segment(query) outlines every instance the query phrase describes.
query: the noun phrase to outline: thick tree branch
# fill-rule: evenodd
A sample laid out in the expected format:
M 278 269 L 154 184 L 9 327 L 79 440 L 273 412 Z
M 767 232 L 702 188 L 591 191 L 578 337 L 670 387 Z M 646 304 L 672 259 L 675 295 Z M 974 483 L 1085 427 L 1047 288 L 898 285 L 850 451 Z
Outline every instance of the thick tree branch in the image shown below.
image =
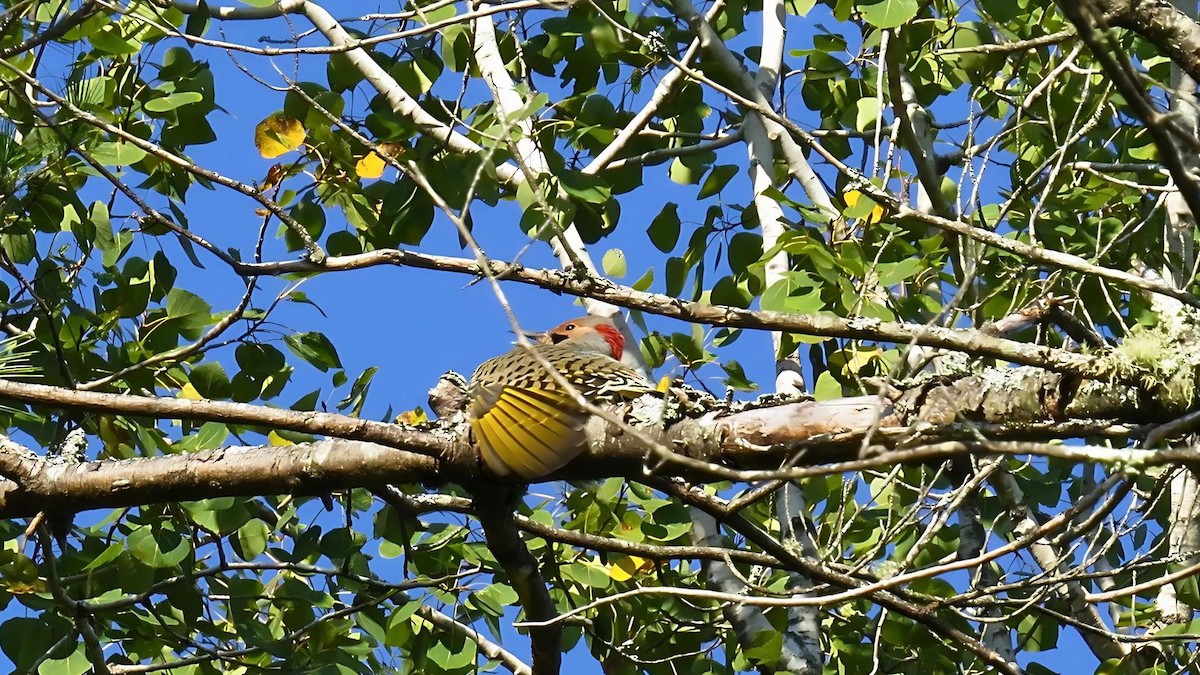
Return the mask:
M 524 610 L 526 620 L 532 622 L 544 622 L 557 616 L 558 611 L 550 595 L 537 563 L 523 542 L 513 515 L 514 503 L 492 492 L 491 488 L 477 491 L 475 497 L 477 506 L 476 515 L 483 528 L 488 548 L 504 571 Z M 532 656 L 532 675 L 558 675 L 561 669 L 562 649 L 562 625 L 556 623 L 529 628 Z
M 1111 25 L 1127 28 L 1144 37 L 1187 72 L 1194 79 L 1200 82 L 1200 24 L 1168 2 L 1150 2 L 1139 0 L 1094 0 L 1095 5 Z
M 1085 42 L 1128 104 L 1131 112 L 1141 119 L 1155 143 L 1162 164 L 1168 170 L 1192 213 L 1200 215 L 1200 185 L 1190 172 L 1180 152 L 1195 152 L 1194 148 L 1180 149 L 1177 139 L 1186 137 L 1183 131 L 1176 128 L 1173 120 L 1158 109 L 1136 80 L 1125 56 L 1117 50 L 1111 40 L 1106 40 L 1097 32 L 1105 28 L 1101 11 L 1101 3 L 1090 0 L 1057 0 L 1059 8 L 1078 30 L 1080 39 Z
M 720 406 L 662 429 L 644 425 L 640 431 L 677 451 L 660 470 L 670 473 L 745 480 L 821 475 L 906 462 L 931 461 L 970 453 L 1051 455 L 1074 461 L 1158 465 L 1197 461 L 1196 452 L 1181 448 L 1153 451 L 1042 444 L 1006 444 L 979 440 L 982 434 L 1013 438 L 1014 430 L 992 424 L 1015 424 L 1016 437 L 1100 435 L 1108 423 L 1088 424 L 1084 418 L 1150 422 L 1156 418 L 1129 420 L 1131 389 L 1114 385 L 1084 384 L 1071 398 L 1057 401 L 1046 394 L 1060 388 L 1060 377 L 1033 369 L 1009 369 L 928 388 L 917 406 L 905 402 L 906 415 L 882 406 L 879 397 L 861 397 L 822 402 L 806 401 L 724 413 Z M 321 413 L 283 410 L 243 404 L 96 393 L 0 380 L 0 398 L 54 407 L 161 418 L 206 420 L 326 435 L 335 439 L 288 447 L 235 448 L 150 458 L 75 464 L 49 462 L 11 443 L 0 444 L 0 474 L 12 481 L 0 495 L 0 517 L 15 517 L 45 511 L 72 511 L 214 497 L 293 493 L 309 494 L 356 487 L 425 481 L 470 482 L 479 479 L 475 455 L 461 439 L 461 426 L 423 430 Z M 588 427 L 592 437 L 589 451 L 552 478 L 588 478 L 645 475 L 646 447 L 598 418 Z M 1059 422 L 1039 425 L 1050 413 L 1044 406 L 1051 405 Z
M 438 464 L 432 458 L 375 444 L 338 440 L 329 440 L 286 448 L 276 446 L 231 448 L 149 458 L 72 463 L 58 463 L 31 457 L 6 443 L 0 447 L 0 471 L 9 481 L 0 481 L 0 517 L 31 516 L 39 512 L 75 512 L 100 508 L 117 508 L 146 504 L 197 500 L 219 496 L 248 496 L 290 494 L 324 494 L 335 490 L 438 479 Z M 432 434 L 427 434 L 429 443 L 436 441 Z

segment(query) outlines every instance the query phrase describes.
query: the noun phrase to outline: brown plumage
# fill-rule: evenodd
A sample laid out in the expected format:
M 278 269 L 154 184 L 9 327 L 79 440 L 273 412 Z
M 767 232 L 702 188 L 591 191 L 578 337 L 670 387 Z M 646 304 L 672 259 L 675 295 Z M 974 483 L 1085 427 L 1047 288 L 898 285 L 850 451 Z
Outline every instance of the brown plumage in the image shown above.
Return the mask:
M 492 473 L 502 477 L 515 475 L 527 480 L 543 477 L 562 467 L 583 451 L 586 443 L 585 427 L 589 414 L 581 409 L 567 390 L 545 370 L 541 358 L 589 402 L 600 404 L 634 398 L 654 390 L 637 372 L 619 362 L 624 350 L 624 338 L 608 318 L 588 316 L 566 322 L 538 337 L 538 343 L 528 350 L 520 346 L 479 366 L 468 384 L 470 425 L 484 464 Z

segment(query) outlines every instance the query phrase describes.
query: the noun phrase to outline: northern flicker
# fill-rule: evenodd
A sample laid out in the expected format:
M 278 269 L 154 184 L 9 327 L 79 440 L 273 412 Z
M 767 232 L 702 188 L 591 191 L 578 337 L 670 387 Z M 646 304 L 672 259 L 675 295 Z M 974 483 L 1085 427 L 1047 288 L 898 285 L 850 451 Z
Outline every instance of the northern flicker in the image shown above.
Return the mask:
M 624 349 L 624 337 L 608 318 L 589 316 L 565 322 L 537 338 L 539 342 L 528 349 L 519 346 L 505 354 L 485 362 L 476 369 L 468 386 L 470 426 L 484 463 L 491 473 L 503 477 L 515 475 L 527 480 L 543 477 L 562 467 L 583 451 L 586 444 L 585 426 L 590 414 L 580 409 L 573 396 L 542 365 L 543 360 L 590 403 L 599 404 L 634 398 L 655 391 L 638 372 L 620 362 Z

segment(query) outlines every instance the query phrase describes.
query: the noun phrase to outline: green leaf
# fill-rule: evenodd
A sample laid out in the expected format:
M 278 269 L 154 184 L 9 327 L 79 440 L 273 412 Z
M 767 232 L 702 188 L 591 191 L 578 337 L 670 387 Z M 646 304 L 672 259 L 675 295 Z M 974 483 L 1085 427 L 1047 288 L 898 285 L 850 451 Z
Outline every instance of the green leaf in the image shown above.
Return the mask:
M 178 566 L 191 552 L 190 541 L 174 531 L 145 525 L 134 529 L 126 538 L 126 545 L 135 558 L 147 566 L 153 568 L 168 568 Z
M 337 408 L 344 411 L 348 408 L 352 407 L 351 415 L 359 415 L 365 402 L 367 393 L 373 378 L 378 371 L 378 366 L 371 366 L 357 377 L 351 387 L 351 390 L 347 397 L 338 402 Z
M 860 98 L 856 103 L 857 112 L 855 122 L 855 128 L 859 131 L 864 131 L 875 127 L 876 123 L 879 119 L 880 111 L 880 100 L 875 96 Z
M 768 287 L 763 294 L 760 304 L 763 310 L 803 314 L 809 314 L 814 313 L 824 308 L 820 288 L 814 289 L 814 285 L 804 273 L 788 272 L 785 277 Z
M 605 274 L 611 277 L 622 278 L 627 274 L 627 267 L 625 255 L 622 250 L 614 248 L 607 251 L 602 258 L 602 264 Z
M 813 391 L 814 397 L 817 401 L 823 401 L 837 399 L 843 397 L 843 391 L 841 385 L 829 371 L 823 372 L 818 375 L 816 384 Z
M 1057 621 L 1051 617 L 1036 612 L 1023 615 L 1018 625 L 1017 632 L 1019 639 L 1019 647 L 1025 651 L 1036 652 L 1055 648 L 1057 644 L 1059 625 Z
M 86 646 L 80 641 L 74 650 L 64 659 L 48 659 L 41 664 L 37 671 L 37 675 L 83 675 L 92 671 L 92 666 L 85 653 Z
M 735 165 L 720 165 L 714 167 L 705 179 L 699 191 L 697 198 L 702 199 L 718 194 L 739 171 L 739 167 Z
M 283 369 L 286 363 L 284 355 L 272 345 L 260 343 L 244 343 L 235 350 L 235 358 L 237 363 L 244 371 L 257 375 L 268 375 Z
M 185 26 L 185 34 L 196 37 L 202 37 L 208 26 L 209 20 L 209 13 L 206 0 L 199 0 L 197 4 L 198 10 L 189 14 Z
M 125 166 L 137 163 L 146 157 L 146 151 L 127 141 L 102 142 L 89 149 L 93 159 L 105 166 Z
M 649 268 L 646 273 L 631 285 L 632 288 L 639 291 L 647 291 L 653 284 L 654 278 L 654 272 L 653 268 Z
M 385 559 L 393 559 L 401 557 L 405 554 L 405 550 L 402 545 L 388 540 L 383 540 L 379 542 L 379 556 Z
M 189 377 L 190 382 L 199 394 L 205 398 L 217 400 L 228 398 L 232 392 L 232 387 L 229 379 L 222 365 L 217 362 L 209 362 L 193 368 Z
M 666 294 L 673 296 L 677 296 L 681 294 L 686 280 L 689 267 L 682 258 L 672 257 L 666 261 Z
M 228 438 L 229 432 L 227 424 L 216 422 L 205 422 L 196 433 L 185 438 L 175 445 L 178 449 L 190 451 L 209 450 L 217 448 Z
M 754 663 L 773 664 L 779 661 L 783 646 L 783 634 L 774 631 L 755 633 L 752 646 L 744 647 L 743 654 Z
M 203 100 L 203 95 L 198 92 L 184 91 L 149 100 L 144 107 L 147 111 L 155 113 L 164 113 L 189 104 L 199 102 Z
M 749 307 L 753 300 L 753 296 L 745 287 L 730 276 L 724 276 L 716 283 L 711 291 L 710 298 L 714 304 L 731 306 L 744 309 Z
M 238 542 L 241 550 L 240 555 L 244 561 L 252 561 L 264 553 L 271 537 L 271 528 L 262 520 L 254 518 L 237 530 Z
M 324 232 L 326 225 L 326 217 L 325 210 L 311 199 L 305 197 L 289 210 L 289 215 L 304 228 L 305 232 L 315 241 L 319 241 Z M 283 227 L 284 239 L 289 251 L 297 251 L 303 249 L 304 245 L 301 239 L 291 227 Z
M 647 233 L 651 241 L 658 250 L 664 253 L 670 253 L 678 243 L 681 230 L 681 223 L 678 213 L 678 205 L 672 202 L 668 202 L 653 220 L 647 229 Z
M 126 39 L 121 34 L 121 23 L 114 22 L 104 26 L 101 30 L 90 35 L 88 39 L 97 50 L 113 55 L 126 55 L 138 53 L 140 46 L 137 41 Z
M 918 0 L 858 0 L 858 8 L 864 20 L 868 23 L 880 29 L 889 29 L 898 27 L 912 20 L 916 15 L 919 8 Z
M 889 263 L 882 263 L 877 266 L 876 271 L 880 285 L 885 286 L 891 286 L 909 278 L 913 276 L 926 265 L 926 261 L 921 257 L 912 257 L 897 262 Z
M 1172 584 L 1180 601 L 1191 606 L 1200 606 L 1200 584 L 1195 576 L 1189 576 L 1182 579 L 1176 580 Z M 1173 568 L 1172 571 L 1177 571 Z
M 1154 634 L 1157 636 L 1165 637 L 1186 634 L 1200 633 L 1200 619 L 1194 619 L 1195 620 L 1168 624 Z
M 352 89 L 363 80 L 362 70 L 355 66 L 347 55 L 339 53 L 330 54 L 330 58 L 326 65 L 326 75 L 330 90 L 336 92 L 341 92 Z
M 335 348 L 324 334 L 316 332 L 305 332 L 288 335 L 284 339 L 285 343 L 292 352 L 323 372 L 327 371 L 331 368 L 343 368 L 342 364 Z
M 212 307 L 208 302 L 193 293 L 180 289 L 172 289 L 167 295 L 167 316 L 171 318 L 180 319 L 182 324 L 189 327 L 202 327 L 211 322 L 211 315 Z
M 611 189 L 604 184 L 603 180 L 595 176 L 578 172 L 565 172 L 558 177 L 564 189 L 569 195 L 587 203 L 602 204 L 611 198 Z
M 763 239 L 761 235 L 749 232 L 741 232 L 736 234 L 730 239 L 728 249 L 728 259 L 731 270 L 736 274 L 740 274 L 746 271 L 748 267 L 758 261 L 763 253 Z
M 712 158 L 692 155 L 674 158 L 668 171 L 669 179 L 678 184 L 685 185 L 698 184 L 709 166 Z
M 121 542 L 113 542 L 102 552 L 90 560 L 83 568 L 85 571 L 96 569 L 116 559 L 124 552 L 125 548 Z
M 723 381 L 726 387 L 739 391 L 754 391 L 758 389 L 758 385 L 748 379 L 741 364 L 733 359 L 720 365 L 727 375 Z
M 670 345 L 673 353 L 683 365 L 689 368 L 695 368 L 712 361 L 714 357 L 704 349 L 703 333 L 698 328 L 690 333 L 673 333 L 670 338 Z
M 48 651 L 55 641 L 53 634 L 47 628 L 45 622 L 35 618 L 15 617 L 7 620 L 0 627 L 0 649 L 12 662 L 18 672 L 27 672 L 34 662 Z
M 561 567 L 561 573 L 565 579 L 578 583 L 586 587 L 597 588 L 607 588 L 610 584 L 610 579 L 606 570 L 601 566 L 591 562 L 574 562 Z
M 516 606 L 519 600 L 515 591 L 508 585 L 493 583 L 471 596 L 472 600 L 476 606 L 494 616 L 502 616 L 508 607 Z

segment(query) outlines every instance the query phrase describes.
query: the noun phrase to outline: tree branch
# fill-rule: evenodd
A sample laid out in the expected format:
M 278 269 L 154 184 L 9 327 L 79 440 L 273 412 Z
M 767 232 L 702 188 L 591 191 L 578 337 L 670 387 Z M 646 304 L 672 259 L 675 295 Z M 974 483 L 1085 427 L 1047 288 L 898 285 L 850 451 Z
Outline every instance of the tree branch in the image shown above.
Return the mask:
M 1130 389 L 1101 383 L 1085 384 L 1068 400 L 1048 402 L 1047 392 L 1057 390 L 1059 377 L 1033 369 L 1007 369 L 925 389 L 923 402 L 900 417 L 874 396 L 819 402 L 807 401 L 736 411 L 700 403 L 699 417 L 680 420 L 663 429 L 643 420 L 641 432 L 677 451 L 666 458 L 665 471 L 712 479 L 758 480 L 802 477 L 860 470 L 902 462 L 932 461 L 971 453 L 1052 455 L 1071 461 L 1157 466 L 1198 461 L 1195 451 L 1179 448 L 1158 451 L 1033 443 L 1009 444 L 979 440 L 981 434 L 1014 437 L 1014 430 L 987 425 L 997 422 L 1015 423 L 1015 438 L 1031 429 L 1038 437 L 1096 435 L 1102 432 L 1093 424 L 1069 422 L 1072 418 L 1119 419 L 1129 416 Z M 0 380 L 0 398 L 56 407 L 151 417 L 205 420 L 323 434 L 334 439 L 287 447 L 245 447 L 125 460 L 106 460 L 76 464 L 49 462 L 10 442 L 0 443 L 0 474 L 12 483 L 0 486 L 0 518 L 32 515 L 42 511 L 72 511 L 224 496 L 327 493 L 332 490 L 420 481 L 469 482 L 479 479 L 477 456 L 463 441 L 465 429 L 448 424 L 429 431 L 321 413 L 283 410 L 244 404 L 96 393 Z M 603 419 L 589 424 L 590 448 L 573 463 L 548 479 L 646 475 L 646 448 L 629 434 L 616 433 Z M 1050 426 L 1035 424 L 1049 414 L 1044 405 L 1054 405 L 1059 419 Z M 889 450 L 899 443 L 928 444 Z M 964 417 L 976 420 L 970 424 L 957 424 Z M 874 445 L 863 447 L 868 433 Z M 904 425 L 921 424 L 921 431 Z
M 544 622 L 558 616 L 558 611 L 550 595 L 537 563 L 523 542 L 513 515 L 515 504 L 492 491 L 496 489 L 490 486 L 475 493 L 476 508 L 475 514 L 483 528 L 488 548 L 504 571 L 524 610 L 527 622 Z M 532 656 L 532 675 L 556 675 L 560 672 L 562 655 L 562 626 L 558 622 L 529 628 Z
M 62 387 L 18 382 L 0 379 L 0 399 L 50 407 L 155 418 L 221 422 L 331 436 L 350 440 L 367 441 L 436 458 L 448 452 L 448 445 L 429 434 L 402 426 L 325 412 L 299 411 L 242 403 L 79 391 Z
M 959 351 L 1091 378 L 1120 380 L 1120 375 L 1110 372 L 1099 358 L 1047 347 L 992 337 L 975 330 L 888 322 L 865 318 L 847 319 L 825 314 L 811 315 L 754 310 L 684 301 L 668 295 L 640 291 L 599 278 L 583 278 L 553 270 L 526 268 L 517 264 L 491 260 L 489 272 L 498 279 L 528 284 L 561 293 L 598 299 L 619 306 L 691 322 L 717 326 L 774 330 L 808 335 L 882 341 L 903 344 L 910 343 Z M 382 265 L 394 265 L 480 276 L 488 276 L 474 260 L 393 249 L 383 249 L 367 253 L 329 258 L 320 266 L 304 260 L 238 264 L 235 268 L 240 274 L 270 276 L 293 273 L 351 270 Z
M 1086 43 L 1117 89 L 1128 102 L 1130 111 L 1141 119 L 1155 143 L 1161 162 L 1171 175 L 1193 215 L 1200 217 L 1200 187 L 1183 160 L 1177 139 L 1186 137 L 1183 131 L 1176 128 L 1173 119 L 1159 111 L 1135 79 L 1127 59 L 1117 51 L 1111 40 L 1106 41 L 1096 30 L 1105 28 L 1100 3 L 1093 0 L 1056 0 L 1060 10 L 1075 26 L 1081 39 Z M 1194 154 L 1195 148 L 1188 148 Z M 1200 48 L 1199 42 L 1194 47 Z
M 475 643 L 479 649 L 480 653 L 487 657 L 498 661 L 511 671 L 515 675 L 533 675 L 530 667 L 514 654 L 488 639 L 469 625 L 463 623 L 446 614 L 428 606 L 423 606 L 417 611 L 421 616 L 435 626 L 447 631 L 461 633 L 469 640 Z
M 729 513 L 721 509 L 713 497 L 685 487 L 675 482 L 657 479 L 649 484 L 691 506 L 703 510 L 743 535 L 751 542 L 808 574 L 814 579 L 833 584 L 843 588 L 861 590 L 866 585 L 853 577 L 829 569 L 816 561 L 800 557 L 788 550 L 773 537 L 754 526 L 739 513 Z M 974 638 L 953 627 L 927 611 L 924 607 L 908 601 L 888 590 L 879 590 L 872 592 L 867 592 L 875 603 L 904 615 L 925 626 L 938 635 L 962 645 L 1001 672 L 1011 675 L 1020 675 L 1021 671 L 1016 665 L 1008 662 Z
M 1110 24 L 1132 30 L 1149 41 L 1187 72 L 1194 79 L 1200 82 L 1200 26 L 1191 18 L 1168 2 L 1147 2 L 1135 0 L 1095 0 L 1095 4 Z

